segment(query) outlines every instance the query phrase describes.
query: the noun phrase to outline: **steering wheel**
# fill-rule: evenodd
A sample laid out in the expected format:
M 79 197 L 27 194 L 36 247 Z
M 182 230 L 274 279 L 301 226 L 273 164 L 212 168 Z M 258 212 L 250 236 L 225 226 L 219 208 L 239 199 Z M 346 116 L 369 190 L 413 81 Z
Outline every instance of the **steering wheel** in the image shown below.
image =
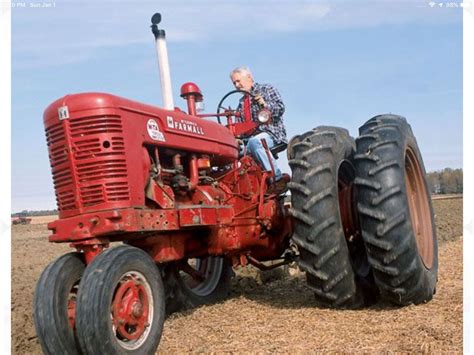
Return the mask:
M 241 93 L 242 95 L 246 95 L 246 94 L 250 95 L 251 98 L 254 98 L 254 95 L 248 91 L 237 89 L 238 90 L 233 90 L 227 93 L 220 101 L 217 107 L 217 117 L 219 124 L 222 124 L 220 117 L 221 109 L 225 110 L 224 111 L 228 109 L 222 106 L 222 105 L 225 100 L 230 96 L 237 93 Z M 237 110 L 231 110 L 234 112 Z

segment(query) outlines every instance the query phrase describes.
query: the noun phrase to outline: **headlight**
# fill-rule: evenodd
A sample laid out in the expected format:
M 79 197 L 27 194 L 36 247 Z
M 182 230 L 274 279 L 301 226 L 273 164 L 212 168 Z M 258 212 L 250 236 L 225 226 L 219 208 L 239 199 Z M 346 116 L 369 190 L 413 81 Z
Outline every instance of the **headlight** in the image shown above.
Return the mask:
M 263 109 L 259 111 L 258 116 L 258 121 L 263 124 L 268 123 L 271 119 L 271 112 L 267 109 Z

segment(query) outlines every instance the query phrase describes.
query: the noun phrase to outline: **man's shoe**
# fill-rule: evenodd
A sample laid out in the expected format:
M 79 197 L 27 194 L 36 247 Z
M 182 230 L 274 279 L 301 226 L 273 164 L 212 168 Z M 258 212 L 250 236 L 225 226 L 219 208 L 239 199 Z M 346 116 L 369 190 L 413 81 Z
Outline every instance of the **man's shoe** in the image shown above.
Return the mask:
M 267 190 L 267 194 L 275 194 L 279 195 L 282 194 L 288 190 L 288 186 L 287 185 L 291 178 L 288 174 L 285 173 L 281 175 L 280 179 L 277 180 L 272 183 L 270 183 L 268 188 Z

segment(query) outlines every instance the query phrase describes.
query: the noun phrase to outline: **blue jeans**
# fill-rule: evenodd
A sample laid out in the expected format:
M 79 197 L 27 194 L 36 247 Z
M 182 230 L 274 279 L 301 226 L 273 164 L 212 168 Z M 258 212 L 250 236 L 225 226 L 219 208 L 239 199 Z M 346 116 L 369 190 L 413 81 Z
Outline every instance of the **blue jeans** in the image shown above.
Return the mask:
M 262 132 L 248 139 L 246 145 L 247 149 L 254 159 L 262 166 L 265 171 L 271 171 L 271 166 L 265 149 L 262 144 L 261 139 L 265 139 L 269 149 L 273 148 L 276 145 L 271 135 L 265 132 Z M 276 161 L 270 152 L 270 158 L 271 158 L 275 173 L 275 180 L 279 180 L 281 177 L 281 171 L 277 166 Z

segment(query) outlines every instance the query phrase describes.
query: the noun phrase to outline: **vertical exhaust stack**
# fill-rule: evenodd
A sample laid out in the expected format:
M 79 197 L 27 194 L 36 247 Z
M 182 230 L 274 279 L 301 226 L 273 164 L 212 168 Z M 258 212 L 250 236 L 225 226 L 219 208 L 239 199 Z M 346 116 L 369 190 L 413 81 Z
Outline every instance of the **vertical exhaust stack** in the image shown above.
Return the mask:
M 158 59 L 158 63 L 159 67 L 161 88 L 164 108 L 168 110 L 174 110 L 174 106 L 170 72 L 166 42 L 165 31 L 161 29 L 158 29 L 158 25 L 161 21 L 161 13 L 155 13 L 151 19 L 152 24 L 151 28 L 153 33 L 155 37 L 155 41 Z

